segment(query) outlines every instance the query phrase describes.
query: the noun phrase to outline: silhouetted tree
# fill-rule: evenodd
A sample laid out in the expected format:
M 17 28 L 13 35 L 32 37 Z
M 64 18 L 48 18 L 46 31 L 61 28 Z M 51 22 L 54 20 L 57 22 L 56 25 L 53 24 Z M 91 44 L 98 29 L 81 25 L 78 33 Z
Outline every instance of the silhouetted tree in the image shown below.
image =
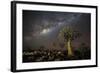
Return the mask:
M 40 50 L 46 49 L 44 48 L 46 47 L 42 45 L 41 47 L 40 45 Z
M 62 48 L 64 48 L 65 44 L 63 43 L 59 43 L 59 46 Z
M 54 42 L 52 44 L 54 49 L 55 47 L 56 49 L 57 44 Z

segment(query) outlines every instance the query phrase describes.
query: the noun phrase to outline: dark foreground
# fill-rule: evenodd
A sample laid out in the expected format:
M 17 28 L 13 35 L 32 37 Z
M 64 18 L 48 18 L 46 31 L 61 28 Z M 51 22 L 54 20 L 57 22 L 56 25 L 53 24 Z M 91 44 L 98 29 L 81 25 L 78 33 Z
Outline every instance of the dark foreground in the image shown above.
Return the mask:
M 70 60 L 81 60 L 90 59 L 91 58 L 91 54 L 89 49 L 85 48 L 86 49 L 75 50 L 73 51 L 74 55 L 73 56 L 69 56 L 67 55 L 67 51 L 65 50 L 66 51 L 56 50 L 46 50 L 42 49 L 34 50 L 24 50 L 23 53 L 23 60 L 24 64 L 26 62 L 39 62 L 52 61 L 63 61 L 67 60 L 65 61 Z

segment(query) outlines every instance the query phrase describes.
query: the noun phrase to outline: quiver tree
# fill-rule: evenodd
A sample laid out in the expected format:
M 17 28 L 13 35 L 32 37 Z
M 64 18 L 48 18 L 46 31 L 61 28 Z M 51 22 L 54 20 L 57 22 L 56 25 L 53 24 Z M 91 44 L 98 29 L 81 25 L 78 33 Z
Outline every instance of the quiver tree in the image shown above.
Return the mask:
M 57 45 L 56 44 L 54 41 L 52 45 L 54 49 L 55 49 Z
M 71 44 L 72 40 L 73 40 L 80 36 L 80 35 L 77 31 L 73 31 L 75 30 L 70 28 L 70 27 L 65 27 L 62 29 L 61 30 L 59 35 L 64 39 L 65 47 L 68 51 L 68 56 L 74 56 L 74 54 L 72 50 L 72 45 Z

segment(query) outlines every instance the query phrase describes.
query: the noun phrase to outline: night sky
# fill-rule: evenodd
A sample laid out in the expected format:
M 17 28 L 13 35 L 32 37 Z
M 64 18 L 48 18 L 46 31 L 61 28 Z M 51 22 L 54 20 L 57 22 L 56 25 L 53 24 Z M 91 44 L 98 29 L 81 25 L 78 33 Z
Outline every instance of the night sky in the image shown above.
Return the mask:
M 60 40 L 58 37 L 60 30 L 65 27 L 70 27 L 74 30 L 75 30 L 82 34 L 81 35 L 80 37 L 72 41 L 72 46 L 76 48 L 76 50 L 81 43 L 85 43 L 89 48 L 90 46 L 90 34 L 91 36 L 90 32 L 91 26 L 90 20 L 91 18 L 91 14 L 87 13 L 82 13 L 66 12 L 59 12 L 43 11 L 35 11 L 27 10 L 23 10 L 23 49 L 29 49 L 27 48 L 36 49 L 40 48 L 40 46 L 45 46 L 46 49 L 53 49 L 53 45 L 51 44 L 56 43 L 56 48 L 54 49 L 59 49 L 63 50 L 66 48 L 63 48 L 59 47 L 59 44 L 63 43 L 62 37 Z

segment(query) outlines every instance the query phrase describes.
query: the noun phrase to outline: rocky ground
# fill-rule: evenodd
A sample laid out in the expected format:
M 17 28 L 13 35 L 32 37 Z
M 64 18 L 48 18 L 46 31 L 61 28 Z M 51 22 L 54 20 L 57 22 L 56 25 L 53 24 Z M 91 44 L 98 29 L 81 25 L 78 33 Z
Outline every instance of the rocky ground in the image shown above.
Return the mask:
M 70 60 L 79 60 L 90 59 L 91 58 L 90 51 L 89 49 L 81 50 L 75 50 L 73 51 L 74 55 L 72 56 L 68 56 L 66 49 L 65 51 L 55 50 L 47 50 L 41 49 L 43 50 L 37 49 L 39 50 L 27 50 L 23 51 L 23 60 L 24 64 L 26 62 L 39 62 L 52 61 L 63 61 L 67 60 L 65 61 Z

